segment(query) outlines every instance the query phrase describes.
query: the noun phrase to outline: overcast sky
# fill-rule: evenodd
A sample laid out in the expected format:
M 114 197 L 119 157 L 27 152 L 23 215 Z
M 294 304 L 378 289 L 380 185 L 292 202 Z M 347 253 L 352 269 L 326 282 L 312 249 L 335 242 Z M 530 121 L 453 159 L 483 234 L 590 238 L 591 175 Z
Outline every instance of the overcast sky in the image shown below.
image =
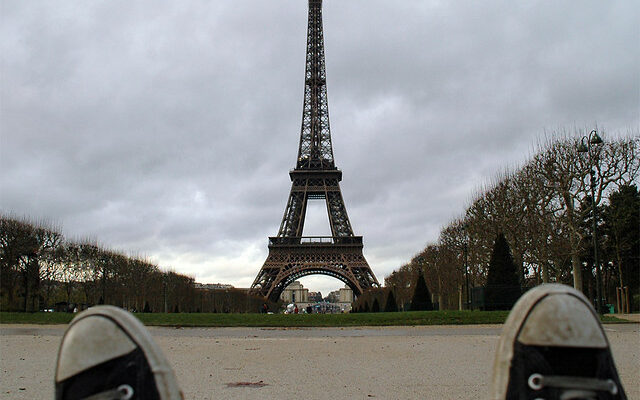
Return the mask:
M 51 221 L 69 238 L 91 238 L 110 248 L 146 256 L 161 266 L 195 276 L 198 282 L 221 282 L 248 288 L 267 256 L 267 237 L 277 234 L 291 185 L 287 171 L 295 166 L 302 114 L 307 14 L 306 0 L 235 1 L 48 1 L 0 0 L 1 109 L 0 114 L 0 209 L 2 213 Z M 379 281 L 438 236 L 439 230 L 466 208 L 475 190 L 505 168 L 525 161 L 544 132 L 601 130 L 607 135 L 625 135 L 639 126 L 640 3 L 633 1 L 431 1 L 325 0 L 323 9 L 330 117 L 336 165 L 343 170 L 342 191 L 355 234 L 364 236 L 364 253 Z M 321 234 L 329 229 L 322 202 L 309 209 L 307 234 Z M 307 277 L 302 283 L 325 294 L 343 285 L 335 279 Z

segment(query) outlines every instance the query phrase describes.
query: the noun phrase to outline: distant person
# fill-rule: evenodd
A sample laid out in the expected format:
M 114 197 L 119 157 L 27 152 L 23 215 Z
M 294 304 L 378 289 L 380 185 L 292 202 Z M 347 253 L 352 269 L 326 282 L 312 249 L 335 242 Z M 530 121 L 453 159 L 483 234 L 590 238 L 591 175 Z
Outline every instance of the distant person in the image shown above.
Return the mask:
M 268 307 L 266 303 L 263 303 L 262 307 L 262 311 L 261 311 L 262 313 L 267 314 L 268 312 Z
M 298 304 L 294 305 L 294 314 L 298 314 L 299 312 L 299 310 L 297 305 Z
M 523 400 L 528 399 L 565 400 L 627 400 L 611 355 L 609 344 L 597 314 L 583 294 L 565 285 L 552 284 L 539 286 L 529 291 L 515 304 L 504 326 L 494 363 L 490 400 Z M 179 400 L 183 398 L 174 373 L 165 357 L 141 322 L 129 313 L 114 306 L 96 306 L 77 315 L 69 325 L 61 341 L 55 373 L 55 400 L 79 399 L 126 400 L 142 399 L 149 400 Z

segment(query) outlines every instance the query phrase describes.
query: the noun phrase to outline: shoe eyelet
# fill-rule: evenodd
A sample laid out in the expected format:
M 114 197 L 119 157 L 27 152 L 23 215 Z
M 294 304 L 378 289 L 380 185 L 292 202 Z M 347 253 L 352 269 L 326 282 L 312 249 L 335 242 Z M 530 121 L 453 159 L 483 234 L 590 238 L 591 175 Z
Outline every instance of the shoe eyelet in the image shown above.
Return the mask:
M 537 390 L 541 390 L 543 387 L 543 383 L 542 385 L 543 380 L 543 376 L 540 374 L 535 373 L 531 375 L 528 380 L 528 384 L 530 388 L 537 391 Z
M 122 397 L 119 399 L 124 400 L 130 400 L 133 396 L 134 392 L 133 388 L 129 385 L 126 384 L 124 385 L 119 386 L 117 390 L 120 392 Z
M 609 379 L 608 378 L 607 383 L 609 387 L 609 392 L 613 395 L 617 395 L 618 393 L 618 389 L 616 384 L 613 380 Z

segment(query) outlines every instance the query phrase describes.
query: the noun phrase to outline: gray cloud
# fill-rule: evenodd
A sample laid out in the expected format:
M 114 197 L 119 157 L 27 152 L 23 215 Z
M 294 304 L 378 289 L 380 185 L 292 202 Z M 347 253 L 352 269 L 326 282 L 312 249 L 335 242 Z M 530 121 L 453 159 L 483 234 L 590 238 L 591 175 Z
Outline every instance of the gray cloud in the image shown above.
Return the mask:
M 287 171 L 294 166 L 301 118 L 307 9 L 303 1 L 163 2 L 27 2 L 3 1 L 0 16 L 1 87 L 0 134 L 0 210 L 58 222 L 69 237 L 93 237 L 108 246 L 144 254 L 161 264 L 192 274 L 200 281 L 221 281 L 248 287 L 266 256 L 266 237 L 277 232 L 290 186 Z M 369 0 L 327 1 L 323 4 L 330 113 L 336 162 L 344 172 L 342 188 L 354 230 L 365 237 L 365 254 L 380 279 L 436 237 L 441 226 L 462 212 L 474 189 L 506 166 L 523 162 L 544 130 L 604 128 L 611 133 L 638 126 L 640 52 L 638 47 L 640 7 L 632 2 L 530 2 L 389 2 Z

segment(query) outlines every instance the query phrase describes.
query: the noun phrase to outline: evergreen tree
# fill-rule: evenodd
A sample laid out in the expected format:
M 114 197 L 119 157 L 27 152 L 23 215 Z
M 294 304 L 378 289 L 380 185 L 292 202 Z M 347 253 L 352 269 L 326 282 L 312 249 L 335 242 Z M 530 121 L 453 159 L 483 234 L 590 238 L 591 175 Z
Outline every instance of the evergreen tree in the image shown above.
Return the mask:
M 371 307 L 371 312 L 378 313 L 376 312 L 380 312 L 380 306 L 377 298 L 375 298 L 373 302 L 372 309 Z
M 384 310 L 386 312 L 396 312 L 398 311 L 398 307 L 395 298 L 394 294 L 393 289 L 389 289 L 389 291 L 386 302 Z
M 411 311 L 421 311 L 425 310 L 429 311 L 433 310 L 433 305 L 431 299 L 431 295 L 429 291 L 422 271 L 420 271 L 418 276 L 411 303 Z
M 640 228 L 640 193 L 635 185 L 623 185 L 609 196 L 609 205 L 605 207 L 603 214 L 604 223 L 603 232 L 605 243 L 605 250 L 608 254 L 615 267 L 614 273 L 617 277 L 617 282 L 611 282 L 617 286 L 629 286 L 630 298 L 640 293 Z
M 487 282 L 485 292 L 485 306 L 486 310 L 510 310 L 522 293 L 516 264 L 513 260 L 509 245 L 503 233 L 499 233 L 494 244 L 487 275 Z

